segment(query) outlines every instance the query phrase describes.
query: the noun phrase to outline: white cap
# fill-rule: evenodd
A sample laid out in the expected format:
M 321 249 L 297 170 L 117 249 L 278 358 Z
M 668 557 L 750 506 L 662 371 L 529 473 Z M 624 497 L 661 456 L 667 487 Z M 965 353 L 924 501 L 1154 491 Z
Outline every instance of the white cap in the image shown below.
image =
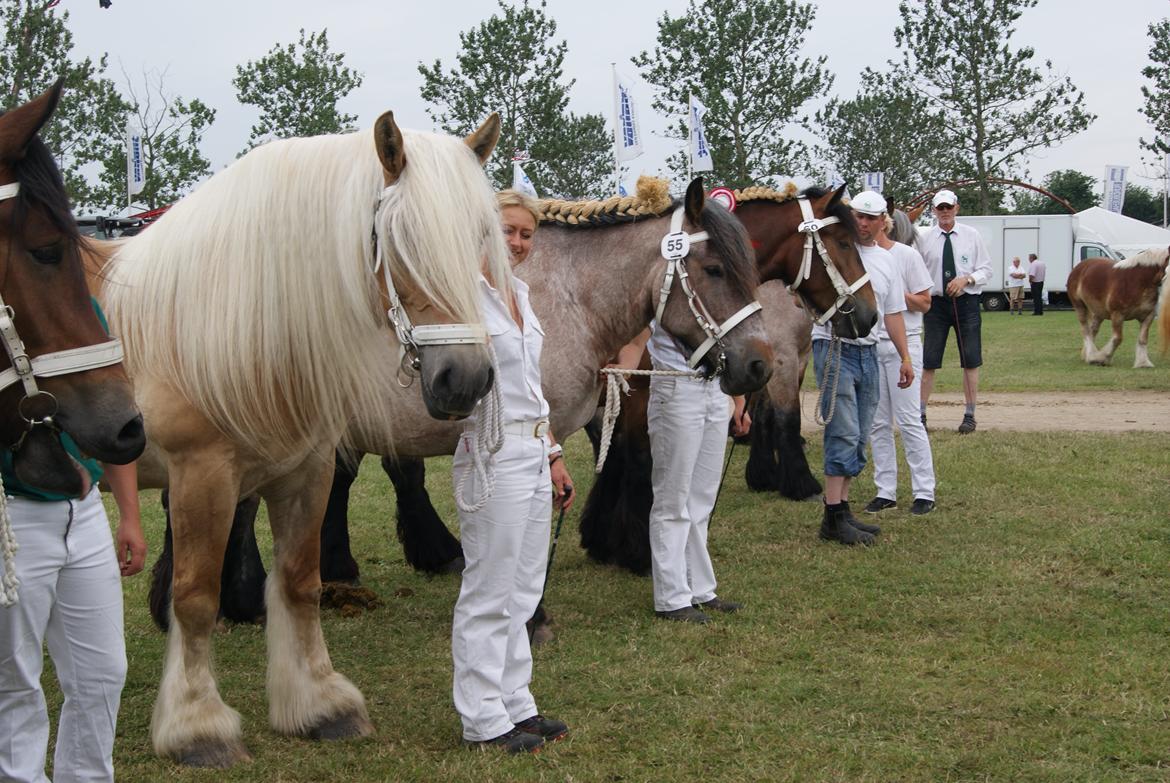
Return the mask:
M 936 207 L 941 204 L 954 205 L 958 205 L 958 198 L 952 191 L 944 189 L 937 192 L 932 199 L 932 207 Z
M 886 200 L 879 194 L 873 191 L 864 191 L 851 199 L 849 206 L 854 210 L 861 213 L 874 216 L 887 214 L 887 209 Z

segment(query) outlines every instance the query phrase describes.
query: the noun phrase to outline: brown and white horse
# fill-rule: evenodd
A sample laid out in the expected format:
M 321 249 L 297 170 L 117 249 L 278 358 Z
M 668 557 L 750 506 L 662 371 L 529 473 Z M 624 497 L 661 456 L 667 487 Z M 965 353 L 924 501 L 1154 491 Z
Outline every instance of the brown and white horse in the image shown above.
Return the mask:
M 1135 320 L 1141 323 L 1135 354 L 1134 368 L 1153 367 L 1148 354 L 1148 337 L 1157 307 L 1160 286 L 1164 284 L 1170 249 L 1150 249 L 1118 262 L 1103 258 L 1087 259 L 1079 263 L 1069 275 L 1067 285 L 1068 295 L 1083 330 L 1082 358 L 1092 365 L 1108 365 L 1123 338 L 1123 323 L 1127 320 Z M 1097 350 L 1095 342 L 1101 323 L 1107 319 L 1112 323 L 1112 336 L 1101 350 Z M 1167 329 L 1164 318 L 1162 329 Z

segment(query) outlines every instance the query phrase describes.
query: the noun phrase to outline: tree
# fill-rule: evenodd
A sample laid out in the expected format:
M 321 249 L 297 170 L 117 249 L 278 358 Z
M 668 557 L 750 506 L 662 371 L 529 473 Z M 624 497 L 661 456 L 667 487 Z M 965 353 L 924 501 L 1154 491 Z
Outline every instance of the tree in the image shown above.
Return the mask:
M 875 170 L 885 174 L 885 195 L 892 196 L 899 205 L 952 176 L 957 166 L 956 156 L 949 150 L 939 148 L 938 140 L 945 130 L 941 114 L 932 108 L 924 96 L 898 82 L 893 74 L 880 74 L 867 69 L 858 95 L 850 100 L 832 99 L 815 115 L 822 144 L 817 147 L 818 156 L 838 172 L 854 194 L 861 189 L 861 175 Z
M 122 201 L 107 201 L 103 186 L 91 183 L 82 172 L 93 163 L 104 164 L 124 148 L 125 120 L 130 107 L 119 94 L 114 81 L 104 77 L 108 57 L 104 55 L 95 63 L 90 57 L 77 61 L 70 59 L 74 41 L 67 25 L 69 14 L 52 12 L 57 3 L 50 0 L 0 0 L 0 22 L 3 26 L 3 41 L 0 45 L 0 71 L 10 86 L 0 99 L 0 109 L 6 110 L 25 102 L 44 91 L 62 75 L 65 79 L 64 94 L 54 116 L 41 131 L 42 138 L 58 159 L 71 200 L 79 207 L 103 210 Z
M 1157 155 L 1159 165 L 1165 165 L 1165 155 L 1170 154 L 1170 18 L 1148 25 L 1148 35 L 1153 41 L 1148 55 L 1154 64 L 1143 68 L 1142 75 L 1151 80 L 1152 85 L 1143 85 L 1141 89 L 1144 100 L 1142 111 L 1154 129 L 1155 135 L 1150 141 L 1140 140 L 1141 147 Z
M 896 43 L 904 54 L 900 67 L 911 77 L 913 86 L 940 111 L 946 123 L 938 148 L 949 148 L 961 154 L 962 166 L 956 175 L 979 180 L 979 209 L 986 211 L 991 205 L 990 177 L 1009 177 L 1033 150 L 1047 148 L 1087 128 L 1096 117 L 1084 110 L 1084 96 L 1069 79 L 1053 72 L 1051 60 L 1045 62 L 1042 69 L 1034 66 L 1035 51 L 1030 47 L 1011 48 L 1014 25 L 1024 9 L 1034 7 L 1038 0 L 902 0 L 899 6 L 902 22 L 895 31 Z
M 690 0 L 687 11 L 676 19 L 664 14 L 658 24 L 657 45 L 652 53 L 644 51 L 632 60 L 655 90 L 653 108 L 668 116 L 686 118 L 691 93 L 708 107 L 703 122 L 714 164 L 713 181 L 740 188 L 782 173 L 793 174 L 807 169 L 810 163 L 809 149 L 801 140 L 783 137 L 786 128 L 810 128 L 810 119 L 801 113 L 807 101 L 827 94 L 834 78 L 825 68 L 826 57 L 808 59 L 800 53 L 815 16 L 814 6 L 791 0 Z M 686 119 L 678 119 L 667 132 L 684 144 L 688 140 Z M 683 150 L 669 162 L 676 175 L 686 172 L 687 152 Z
M 562 65 L 567 49 L 566 41 L 554 42 L 557 22 L 547 16 L 544 0 L 536 7 L 525 0 L 516 7 L 499 0 L 499 12 L 459 36 L 461 47 L 454 68 L 446 69 L 438 58 L 430 67 L 420 62 L 418 69 L 423 78 L 422 98 L 430 104 L 426 113 L 446 131 L 458 135 L 470 134 L 493 110 L 501 113 L 501 138 L 487 166 L 488 175 L 498 188 L 512 185 L 512 156 L 516 150 L 527 150 L 531 158 L 524 169 L 541 191 L 564 197 L 611 195 L 612 137 L 601 114 L 577 115 L 567 111 L 568 93 L 575 80 L 564 80 Z
M 1162 195 L 1139 185 L 1127 184 L 1122 211 L 1123 215 L 1155 225 L 1162 225 L 1163 207 Z
M 1072 169 L 1052 171 L 1044 178 L 1043 187 L 1055 195 L 1065 199 L 1077 212 L 1100 204 L 1101 194 L 1096 178 Z M 1015 214 L 1067 214 L 1067 210 L 1057 202 L 1039 193 L 1028 191 L 1015 195 Z
M 274 138 L 287 138 L 353 131 L 356 116 L 337 111 L 337 102 L 362 84 L 363 76 L 344 65 L 345 54 L 330 52 L 326 29 L 307 37 L 302 27 L 298 43 L 274 46 L 264 57 L 237 67 L 233 81 L 240 103 L 257 106 L 261 112 L 259 122 L 252 126 L 247 149 Z

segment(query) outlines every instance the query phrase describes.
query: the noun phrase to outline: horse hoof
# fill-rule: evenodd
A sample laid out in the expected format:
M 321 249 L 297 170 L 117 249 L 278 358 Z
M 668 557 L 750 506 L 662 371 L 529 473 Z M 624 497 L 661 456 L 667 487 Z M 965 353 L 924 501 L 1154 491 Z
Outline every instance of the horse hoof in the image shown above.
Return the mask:
M 551 642 L 556 636 L 548 624 L 544 624 L 534 626 L 531 643 L 534 646 L 539 646 Z
M 308 728 L 305 736 L 314 740 L 339 740 L 369 736 L 374 732 L 373 724 L 364 713 L 350 712 L 327 719 L 316 726 Z
M 190 767 L 205 768 L 226 769 L 240 762 L 250 762 L 252 758 L 242 743 L 238 741 L 229 741 L 205 739 L 197 741 L 189 747 L 174 755 L 179 764 Z
M 438 573 L 445 574 L 461 574 L 465 567 L 465 557 L 459 556 L 441 565 L 438 570 Z

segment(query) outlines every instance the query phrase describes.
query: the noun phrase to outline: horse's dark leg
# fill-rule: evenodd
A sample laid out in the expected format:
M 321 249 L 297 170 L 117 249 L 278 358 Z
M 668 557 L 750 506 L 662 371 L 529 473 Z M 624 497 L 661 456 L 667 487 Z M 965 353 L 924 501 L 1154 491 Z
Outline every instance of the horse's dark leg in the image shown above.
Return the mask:
M 778 466 L 777 480 L 779 492 L 785 497 L 795 500 L 803 500 L 819 495 L 822 491 L 822 487 L 811 471 L 806 457 L 800 432 L 801 426 L 801 411 L 798 403 L 793 409 L 774 408 L 772 426 Z
M 240 623 L 260 623 L 265 616 L 264 588 L 267 575 L 257 545 L 255 535 L 255 520 L 260 502 L 259 496 L 253 495 L 244 498 L 237 504 L 228 541 L 223 571 L 221 577 L 220 613 L 229 620 Z
M 322 582 L 338 582 L 356 585 L 360 582 L 359 567 L 352 555 L 348 530 L 348 507 L 351 487 L 356 479 L 363 453 L 357 453 L 347 457 L 338 451 L 335 460 L 335 470 L 321 531 L 320 572 Z
M 434 509 L 425 486 L 425 462 L 420 459 L 383 457 L 381 465 L 395 486 L 397 502 L 397 536 L 402 545 L 407 563 L 417 570 L 433 573 L 461 573 L 464 565 L 462 549 L 458 540 L 452 535 Z
M 751 446 L 745 472 L 745 478 L 748 488 L 755 491 L 771 491 L 779 489 L 779 479 L 780 469 L 777 463 L 778 433 L 775 420 L 776 410 L 766 392 L 755 395 L 755 401 L 751 411 L 752 422 L 750 435 Z
M 168 489 L 161 492 L 161 499 L 166 521 L 163 548 L 151 571 L 151 582 L 148 594 L 148 605 L 150 614 L 157 627 L 165 632 L 169 630 L 171 591 L 173 572 L 173 544 Z

